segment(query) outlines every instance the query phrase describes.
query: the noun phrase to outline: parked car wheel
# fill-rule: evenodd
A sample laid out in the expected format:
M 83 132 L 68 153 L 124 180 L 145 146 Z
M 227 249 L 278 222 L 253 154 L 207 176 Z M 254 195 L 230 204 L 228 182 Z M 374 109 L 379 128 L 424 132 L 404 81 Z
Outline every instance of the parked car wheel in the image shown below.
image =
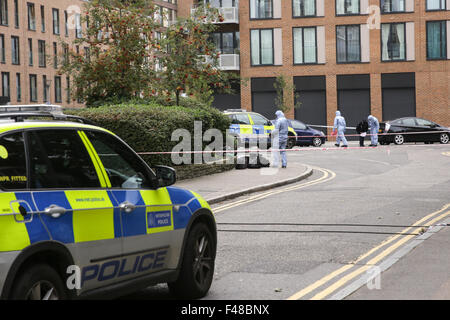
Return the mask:
M 294 148 L 296 144 L 296 140 L 294 136 L 293 135 L 289 135 L 287 145 L 287 147 L 285 148 L 290 149 Z
M 404 136 L 399 134 L 400 135 L 395 135 L 394 139 L 394 143 L 397 145 L 402 145 L 404 142 Z
M 64 288 L 64 284 L 59 275 L 54 269 L 47 265 L 43 264 L 38 264 L 27 269 L 22 272 L 23 274 L 19 277 L 14 286 L 14 290 L 12 294 L 12 299 L 17 300 L 63 300 L 67 299 L 67 294 Z
M 443 144 L 448 144 L 450 140 L 449 135 L 448 133 L 441 133 L 440 138 L 440 143 Z
M 185 299 L 197 299 L 205 296 L 209 289 L 213 280 L 215 259 L 216 244 L 210 231 L 206 225 L 202 223 L 194 225 L 187 239 L 186 250 L 183 258 L 182 265 L 179 277 L 175 282 L 168 284 L 171 293 L 180 298 Z
M 316 138 L 318 137 L 314 138 L 313 137 L 312 143 L 314 147 L 320 147 L 322 145 L 322 141 L 321 138 Z

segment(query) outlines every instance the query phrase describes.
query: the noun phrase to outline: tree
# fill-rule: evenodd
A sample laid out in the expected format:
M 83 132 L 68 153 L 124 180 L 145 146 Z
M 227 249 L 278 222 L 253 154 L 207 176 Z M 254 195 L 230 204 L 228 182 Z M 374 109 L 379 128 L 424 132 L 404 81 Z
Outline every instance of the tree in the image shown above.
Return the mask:
M 156 45 L 153 34 L 159 26 L 153 17 L 156 9 L 151 0 L 93 0 L 85 3 L 83 20 L 89 25 L 80 38 L 76 39 L 71 48 L 65 54 L 60 72 L 69 75 L 73 78 L 73 98 L 84 100 L 89 105 L 99 101 L 111 99 L 128 99 L 153 91 L 152 84 L 155 83 L 156 75 L 152 62 L 152 50 Z M 73 49 L 82 47 L 83 51 Z M 67 49 L 71 46 L 63 44 Z
M 300 108 L 301 104 L 300 99 L 300 95 L 295 92 L 295 85 L 291 83 L 288 83 L 283 75 L 281 75 L 276 78 L 274 85 L 276 92 L 275 105 L 277 109 L 285 113 L 289 112 L 292 108 L 296 109 Z M 294 99 L 291 98 L 293 97 L 288 93 L 292 93 Z M 285 94 L 287 91 L 288 95 Z
M 207 6 L 199 6 L 189 18 L 179 20 L 168 28 L 160 40 L 160 50 L 157 54 L 157 58 L 161 66 L 160 72 L 158 74 L 159 92 L 164 94 L 170 99 L 174 95 L 178 106 L 180 95 L 183 93 L 196 97 L 203 102 L 210 104 L 212 101 L 212 93 L 215 91 L 222 91 L 227 92 L 231 91 L 229 81 L 237 76 L 231 73 L 220 70 L 219 65 L 220 52 L 215 48 L 215 44 L 210 39 L 210 34 L 217 28 L 213 21 L 223 20 L 217 9 Z

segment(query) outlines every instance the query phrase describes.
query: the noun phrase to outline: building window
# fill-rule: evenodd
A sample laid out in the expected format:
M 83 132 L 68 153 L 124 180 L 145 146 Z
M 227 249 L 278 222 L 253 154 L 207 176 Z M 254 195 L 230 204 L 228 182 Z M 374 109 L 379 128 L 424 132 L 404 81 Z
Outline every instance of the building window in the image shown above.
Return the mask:
M 31 30 L 35 31 L 36 29 L 36 24 L 35 9 L 35 5 L 32 3 L 27 3 L 28 21 L 28 29 Z
M 66 95 L 67 99 L 66 102 L 69 103 L 71 102 L 71 89 L 70 78 L 68 75 L 66 78 Z
M 406 32 L 405 23 L 394 23 L 392 24 L 382 24 L 381 36 L 382 46 L 382 61 L 402 61 L 406 59 Z
M 427 59 L 431 60 L 438 59 L 447 59 L 447 21 L 428 21 L 427 24 Z
M 0 34 L 0 63 L 4 63 L 6 62 L 5 45 L 4 35 L 2 34 Z
M 253 19 L 269 19 L 273 18 L 273 1 L 271 0 L 250 0 L 250 18 Z
M 46 67 L 46 45 L 44 40 L 38 40 L 38 47 L 39 63 L 39 67 Z
M 65 32 L 65 36 L 68 37 L 69 35 L 69 31 L 68 16 L 68 12 L 66 11 L 64 11 L 64 20 Z
M 57 9 L 52 9 L 53 27 L 53 34 L 58 35 L 60 34 L 60 25 L 59 10 Z
M 381 0 L 381 10 L 383 13 L 400 12 L 405 12 L 405 0 Z
M 19 37 L 13 36 L 11 38 L 11 42 L 12 64 L 17 65 L 21 64 L 20 63 L 20 46 Z
M 427 0 L 426 6 L 426 10 L 446 10 L 446 0 Z
M 8 5 L 7 0 L 0 0 L 0 25 L 8 26 Z
M 37 75 L 33 74 L 32 73 L 29 77 L 30 85 L 30 102 L 37 102 Z
M 56 103 L 60 103 L 62 102 L 61 87 L 61 77 L 59 76 L 55 76 L 54 80 L 55 82 L 54 89 L 55 87 L 55 101 Z
M 43 80 L 43 101 L 45 102 L 49 102 L 48 97 L 48 93 L 49 87 L 47 81 L 47 76 L 45 75 L 44 74 L 42 78 Z
M 16 73 L 16 97 L 18 102 L 20 102 L 22 98 L 21 80 L 21 76 L 20 73 Z
M 33 64 L 34 59 L 33 54 L 33 41 L 32 39 L 28 39 L 28 52 L 29 66 L 33 66 L 34 62 Z
M 316 27 L 307 27 L 303 28 L 293 28 L 294 53 L 294 64 L 310 64 L 317 63 L 317 38 Z
M 216 33 L 212 33 L 211 38 L 215 45 L 217 50 L 218 51 L 223 54 L 235 54 L 239 53 L 240 43 L 239 45 L 240 39 L 239 32 L 218 32 Z
M 274 63 L 273 33 L 273 29 L 257 29 L 255 30 L 251 30 L 251 62 L 252 66 L 263 65 L 273 65 Z
M 360 34 L 360 25 L 348 25 L 346 26 L 337 26 L 336 32 L 337 50 L 337 63 L 346 63 L 361 62 L 361 57 Z
M 82 38 L 82 34 L 81 17 L 79 13 L 75 14 L 75 34 L 76 38 Z
M 293 16 L 296 17 L 307 17 L 316 16 L 316 0 L 293 0 Z
M 41 18 L 41 31 L 44 32 L 46 31 L 45 16 L 45 8 L 44 6 L 40 6 Z
M 14 18 L 15 24 L 14 22 L 15 28 L 19 28 L 19 13 L 18 0 L 14 0 Z
M 57 43 L 55 42 L 53 42 L 53 66 L 56 70 L 58 67 L 58 52 Z
M 360 0 L 336 0 L 336 15 L 356 15 L 360 13 Z
M 10 97 L 10 76 L 9 72 L 2 72 L 2 96 L 6 97 Z

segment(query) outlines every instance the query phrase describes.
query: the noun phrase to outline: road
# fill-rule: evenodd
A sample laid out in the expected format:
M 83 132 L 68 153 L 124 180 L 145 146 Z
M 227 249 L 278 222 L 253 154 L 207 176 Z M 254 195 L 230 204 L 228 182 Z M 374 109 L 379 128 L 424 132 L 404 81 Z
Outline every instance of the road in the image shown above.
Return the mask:
M 428 232 L 428 226 L 442 223 L 450 218 L 450 160 L 448 145 L 411 145 L 380 147 L 373 149 L 346 149 L 328 150 L 303 148 L 289 154 L 289 163 L 298 162 L 314 166 L 314 175 L 300 183 L 220 204 L 214 207 L 218 226 L 218 249 L 214 282 L 206 299 L 217 300 L 264 299 L 377 299 L 385 297 L 385 292 L 390 292 L 389 299 L 409 299 L 418 280 L 412 274 L 396 284 L 396 275 L 411 271 L 421 272 L 414 261 L 414 254 L 426 246 L 437 248 L 448 243 L 448 226 Z M 126 297 L 134 299 L 169 299 L 167 286 L 159 285 Z M 422 297 L 450 299 L 450 293 L 438 285 L 428 285 Z M 441 276 L 448 285 L 448 269 L 440 268 Z M 425 259 L 421 265 L 426 270 Z

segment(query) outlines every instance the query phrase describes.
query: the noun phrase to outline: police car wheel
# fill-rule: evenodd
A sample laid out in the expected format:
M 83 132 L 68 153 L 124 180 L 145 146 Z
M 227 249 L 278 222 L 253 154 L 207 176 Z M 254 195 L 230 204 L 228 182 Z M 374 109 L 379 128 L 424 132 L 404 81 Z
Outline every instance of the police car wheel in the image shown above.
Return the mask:
M 171 294 L 183 299 L 197 299 L 205 296 L 209 290 L 213 279 L 214 271 L 216 245 L 211 233 L 206 225 L 202 223 L 194 225 L 188 237 L 183 258 L 182 265 L 179 277 L 176 282 L 168 283 Z
M 449 136 L 450 135 L 446 133 L 442 133 L 440 136 L 440 143 L 443 144 L 448 144 L 450 140 Z
M 295 147 L 296 142 L 294 137 L 293 136 L 289 136 L 289 137 L 287 145 L 287 149 L 291 149 Z
M 67 295 L 64 286 L 63 282 L 57 272 L 49 266 L 44 264 L 39 264 L 22 271 L 22 274 L 15 283 L 12 295 L 12 299 L 19 300 L 62 300 L 67 299 Z

